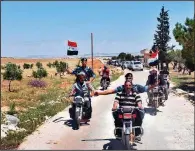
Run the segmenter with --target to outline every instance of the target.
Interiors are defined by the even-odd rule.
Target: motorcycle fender
[[[130,128],[131,122],[130,123],[128,122],[124,122],[123,125],[123,129],[125,134],[130,134],[131,130],[131,126]]]
[[[126,127],[125,132],[125,134],[130,134],[131,130],[130,131],[130,127]]]
[[[80,110],[80,108],[78,107],[76,107],[76,112],[79,112]]]

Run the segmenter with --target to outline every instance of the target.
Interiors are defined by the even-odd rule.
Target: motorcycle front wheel
[[[75,128],[78,129],[80,128],[80,119],[79,118],[80,112],[78,111],[75,112],[75,117],[74,121],[75,125]]]
[[[129,150],[133,149],[132,148],[130,142],[130,135],[129,134],[124,136],[125,137],[124,141],[125,140],[124,144],[126,149]]]

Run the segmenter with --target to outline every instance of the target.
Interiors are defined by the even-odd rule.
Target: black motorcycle
[[[74,115],[74,116],[70,118],[74,118],[73,119],[75,126],[76,129],[79,129],[81,124],[81,120],[86,119],[88,119],[88,108],[87,103],[91,103],[88,101],[90,101],[88,97],[84,97],[84,98],[80,96],[76,96],[75,98],[74,96],[74,101],[73,103],[75,107],[75,110],[69,111],[70,112],[75,112],[73,113]],[[87,123],[86,121],[85,124]],[[71,116],[71,113],[70,114]]]
[[[144,129],[140,126],[133,126],[134,121],[135,123],[136,114],[134,114],[134,110],[136,109],[140,110],[139,109],[138,107],[133,107],[129,108],[121,108],[117,109],[118,114],[119,112],[118,117],[120,119],[122,119],[123,125],[123,127],[117,127],[115,128],[115,132],[116,134],[116,130],[119,129],[122,131],[122,137],[120,138],[122,142],[127,150],[133,149],[133,145],[135,141],[136,136],[135,135],[135,129],[140,129],[141,131],[141,136],[143,135],[144,131]]]

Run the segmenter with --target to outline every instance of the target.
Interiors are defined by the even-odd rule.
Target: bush
[[[58,61],[56,60],[57,61],[53,62],[53,66],[56,67],[60,65]]]
[[[30,66],[31,70],[33,68],[33,64],[31,64]]]
[[[24,69],[28,69],[32,66],[30,64],[24,63],[23,67]]]
[[[37,68],[42,68],[42,66],[43,66],[41,62],[37,62],[36,64]]]
[[[50,68],[52,67],[52,64],[50,62],[46,65]]]
[[[48,73],[47,72],[44,68],[38,68],[38,70],[37,71],[33,71],[32,75],[33,75],[34,78],[39,78],[40,79],[44,77],[47,77]]]
[[[32,80],[28,82],[28,86],[29,85],[33,87],[46,87],[47,85],[45,81],[37,80]]]

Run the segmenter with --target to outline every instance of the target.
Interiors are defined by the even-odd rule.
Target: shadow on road
[[[150,107],[149,108],[147,107],[144,108],[146,114],[150,114],[150,115],[154,116],[154,108]],[[157,109],[157,112],[163,112],[161,111]]]
[[[84,141],[109,141],[109,142],[103,145],[103,149],[101,150],[125,150],[125,148],[121,141],[122,140],[112,139],[87,139],[85,140],[81,140]],[[138,146],[136,144],[133,146]],[[138,150],[136,149],[131,149],[134,150]]]
[[[67,119],[69,120],[64,119],[64,117],[60,117],[52,121],[55,123],[64,122],[64,126],[65,125],[69,127],[72,127],[73,130],[77,130],[73,120],[71,119]],[[89,123],[82,123],[81,126],[91,125]]]

